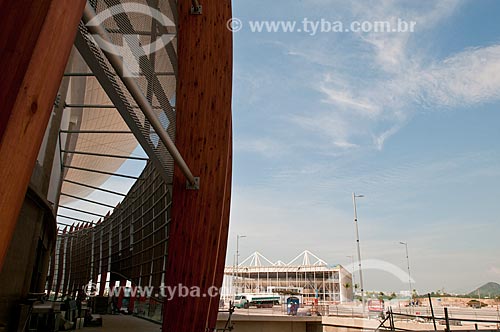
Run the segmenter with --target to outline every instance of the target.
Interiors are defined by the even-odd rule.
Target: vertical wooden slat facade
[[[174,173],[172,211],[172,220],[169,243],[166,285],[171,286],[183,285],[189,287],[200,287],[200,294],[207,294],[211,286],[221,287],[222,282],[227,241],[231,180],[231,159],[232,123],[231,112],[232,78],[232,34],[227,28],[227,22],[232,17],[231,0],[202,0],[203,15],[194,15],[190,13],[192,1],[182,0],[177,2],[178,16],[178,78],[176,104],[176,145],[190,167],[194,175],[201,178],[200,190],[190,190],[186,188],[186,178],[176,166]],[[173,332],[182,331],[186,332],[203,331],[214,328],[218,306],[218,297],[176,297],[165,303],[163,325],[163,331]]]
[[[90,280],[97,285],[98,275],[101,275],[99,295],[104,295],[107,272],[111,274],[112,281],[130,280],[134,286],[154,286],[156,291],[161,284],[162,278],[165,271],[163,262],[166,260],[168,243],[168,232],[170,220],[171,197],[166,185],[152,164],[148,164],[141,175],[139,180],[135,183],[124,200],[100,222],[93,227],[80,224],[75,228],[71,227],[69,232],[64,231],[58,238],[55,252],[51,264],[60,268],[54,273],[50,288],[57,293],[76,295]]]

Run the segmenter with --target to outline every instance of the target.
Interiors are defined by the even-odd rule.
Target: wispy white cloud
[[[358,145],[349,141],[352,124],[345,119],[341,114],[325,112],[323,113],[319,113],[304,115],[299,115],[291,116],[291,121],[305,129],[314,131],[322,135],[327,137],[331,144],[339,148],[345,149],[348,148],[354,148]]]
[[[350,10],[352,16],[359,20],[387,20],[393,22],[399,17],[417,22],[417,33],[369,33],[357,34],[354,38],[357,49],[353,52],[352,40],[345,46],[344,54],[335,53],[335,60],[343,64],[350,60],[351,67],[325,65],[326,72],[312,87],[325,96],[323,102],[331,108],[324,110],[311,112],[291,119],[309,130],[325,134],[329,138],[332,146],[343,149],[368,145],[376,149],[382,149],[385,142],[405,125],[419,109],[438,109],[468,106],[490,102],[500,99],[500,76],[495,74],[500,71],[500,45],[470,48],[454,54],[443,60],[428,60],[431,56],[424,52],[425,48],[415,44],[412,37],[420,32],[434,28],[455,12],[462,2],[449,0],[437,2],[424,1],[420,4],[403,7],[399,1],[382,1],[373,6],[362,3],[354,3]],[[316,51],[312,48],[290,53],[318,64]],[[355,63],[360,68],[352,68]]]
[[[337,105],[343,105],[346,107],[356,109],[364,112],[368,112],[369,115],[377,114],[379,111],[378,105],[373,104],[368,101],[359,99],[352,96],[350,92],[322,86],[319,90],[324,93],[327,97],[326,102],[331,103]]]
[[[383,147],[386,140],[400,130],[401,126],[397,125],[396,125],[376,136],[373,139],[374,144],[377,150],[382,150]]]
[[[279,156],[287,153],[288,149],[286,145],[281,143],[277,140],[267,138],[259,137],[261,138],[245,139],[235,139],[234,146],[234,150],[238,152],[246,152],[255,153],[269,158]]]
[[[391,26],[396,26],[399,18],[407,22],[412,21],[416,22],[417,31],[420,32],[433,28],[447,18],[453,15],[461,5],[463,1],[457,0],[427,1],[421,1],[412,3],[392,0],[384,0],[382,1],[371,1],[370,5],[365,2],[359,2],[353,3],[351,12],[353,16],[359,19],[370,21],[387,21],[391,23]],[[388,33],[371,32],[367,33],[358,33],[357,36],[363,41],[371,45],[374,53],[374,59],[379,66],[385,71],[395,73],[400,72],[413,61],[412,57],[409,57],[408,46],[410,40],[414,34],[409,32],[403,33]]]
[[[427,98],[429,102],[446,106],[455,106],[465,104],[477,104],[499,99],[500,97],[500,63],[500,44],[487,47],[469,49],[446,59],[443,62],[432,65],[421,73],[419,79],[421,95],[422,99]]]

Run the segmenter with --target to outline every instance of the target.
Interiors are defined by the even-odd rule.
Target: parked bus
[[[236,308],[249,308],[250,306],[254,306],[258,308],[266,307],[270,307],[280,304],[280,295],[272,293],[264,293],[256,294],[247,293],[243,294],[237,295],[236,294],[234,304]]]

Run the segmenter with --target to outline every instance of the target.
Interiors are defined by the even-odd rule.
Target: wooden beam
[[[0,4],[0,51],[0,61],[2,73],[2,77],[0,93],[0,104],[2,107],[0,110],[0,140],[4,132],[24,76],[31,58],[35,45],[47,13],[49,9],[50,1],[37,1],[33,4],[32,1],[2,1]]]
[[[41,0],[37,1],[25,0],[10,0],[0,2],[0,67],[2,71],[2,79],[0,83],[0,148],[0,178],[2,182],[0,189],[0,269],[2,268],[6,252],[9,246],[30,178],[50,116],[53,105],[76,34],[76,31],[86,0]]]
[[[190,13],[192,2],[188,0],[177,1],[178,17],[178,72],[176,104],[177,109],[176,128],[176,145],[195,175],[200,177],[200,190],[186,190],[186,179],[176,166],[174,173],[172,209],[172,217],[166,274],[166,286],[183,285],[189,287],[200,287],[201,297],[175,297],[164,305],[163,331],[175,332],[180,331],[186,332],[203,331],[215,328],[219,297],[204,297],[211,285],[220,288],[222,284],[229,223],[232,153],[232,119],[231,115],[232,83],[232,34],[226,27],[226,23],[231,17],[231,0],[203,0],[203,15],[194,15]]]

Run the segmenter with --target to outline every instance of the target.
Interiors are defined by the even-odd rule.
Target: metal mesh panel
[[[131,52],[141,55],[139,61],[141,75],[134,79],[143,93],[147,98],[155,111],[156,115],[171,138],[175,141],[175,111],[170,101],[174,99],[176,82],[176,39],[169,44],[152,54],[145,54],[142,47],[137,47]],[[155,159],[159,160],[162,167],[161,171],[169,183],[173,174],[173,160],[163,144],[121,81],[85,26],[81,22],[79,31],[88,46],[122,101],[126,108],[127,113],[133,121],[136,128],[131,128],[135,135],[141,135],[149,147],[144,149],[148,154],[153,153]],[[123,45],[125,36],[136,36],[140,42],[139,46],[147,45],[153,42],[161,35],[166,33],[171,34],[175,33],[175,26],[169,26],[165,27],[149,16],[135,13],[118,13],[103,22],[113,43],[117,45]],[[122,8],[122,3],[117,0],[99,0],[94,3],[97,14],[107,11],[115,13]],[[174,15],[170,6],[163,4],[158,6],[158,1],[151,0],[137,1],[126,2],[146,5],[159,11],[173,21]]]

